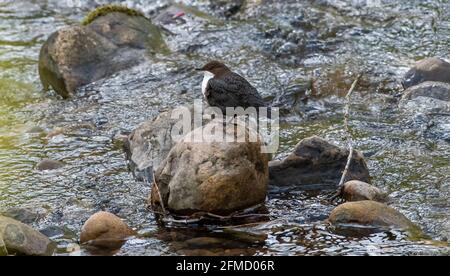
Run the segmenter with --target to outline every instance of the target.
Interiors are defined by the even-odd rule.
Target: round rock
[[[386,194],[379,189],[367,183],[360,181],[355,180],[344,183],[343,196],[345,200],[351,202],[358,201],[371,200],[375,201],[382,202],[386,200]]]
[[[151,200],[152,206],[161,206],[158,187],[165,207],[176,214],[188,215],[198,212],[207,212],[217,214],[226,214],[264,203],[267,191],[268,173],[268,155],[261,152],[262,143],[258,136],[255,142],[247,139],[252,132],[240,124],[236,125],[236,133],[234,125],[228,124],[224,131],[226,140],[236,138],[238,142],[224,142],[212,141],[194,142],[191,137],[201,137],[203,131],[214,127],[223,128],[223,122],[214,121],[188,134],[178,143],[174,147],[155,173],[156,185],[153,185]]]
[[[109,247],[110,245],[115,246],[117,242],[121,242],[125,241],[129,237],[135,235],[135,231],[133,230],[127,225],[118,217],[113,214],[106,212],[98,212],[90,217],[85,223],[81,229],[80,242],[85,243],[89,242],[94,245],[99,246]]]

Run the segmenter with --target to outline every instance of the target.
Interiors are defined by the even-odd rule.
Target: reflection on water
[[[308,101],[299,101],[289,108],[296,111],[283,124],[279,157],[284,156],[300,139],[313,135],[318,135],[344,146],[342,123],[342,97],[358,72],[365,72],[360,89],[355,93],[351,122],[358,149],[365,153],[375,185],[391,193],[393,206],[418,224],[435,240],[449,238],[450,147],[448,137],[450,121],[437,127],[436,120],[449,120],[444,118],[425,118],[400,113],[396,107],[400,77],[415,60],[430,56],[448,56],[448,42],[450,38],[449,1],[398,1],[368,8],[350,4],[346,1],[276,1],[251,8],[231,21],[222,20],[196,19],[194,15],[187,15],[185,24],[170,24],[166,26],[174,35],[167,37],[172,54],[158,57],[133,69],[86,87],[79,98],[63,101],[51,93],[42,93],[37,72],[37,63],[40,46],[51,33],[57,29],[80,20],[90,6],[68,7],[65,1],[24,1],[1,0],[0,5],[0,210],[10,207],[33,207],[45,212],[45,218],[33,225],[41,230],[54,225],[65,229],[63,234],[54,238],[58,245],[58,253],[63,254],[76,243],[79,230],[83,222],[96,211],[106,210],[125,218],[130,225],[140,230],[140,236],[128,241],[117,254],[126,255],[250,255],[276,254],[309,255],[327,254],[331,255],[432,254],[449,253],[449,248],[442,245],[408,241],[405,234],[394,230],[361,237],[349,235],[330,228],[323,222],[334,207],[327,203],[323,194],[307,194],[296,189],[284,190],[272,188],[267,205],[272,221],[238,228],[158,226],[145,204],[149,189],[148,185],[133,181],[127,171],[121,150],[111,143],[111,137],[119,131],[130,131],[138,124],[163,110],[201,97],[199,88],[201,77],[191,70],[211,58],[223,59],[252,82],[268,100],[287,93],[297,93],[296,87],[313,79],[315,88]],[[64,161],[66,167],[50,172],[39,172],[33,169],[42,157]],[[126,1],[150,14],[156,14],[166,1],[157,1],[153,4],[138,0]],[[197,5],[207,14],[218,16],[202,1],[189,0],[187,4]],[[79,254],[91,254],[87,249]]]

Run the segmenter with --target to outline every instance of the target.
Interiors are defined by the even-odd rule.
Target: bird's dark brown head
[[[227,66],[222,63],[218,61],[211,61],[201,68],[196,69],[196,70],[201,71],[206,71],[210,72],[215,75],[219,75],[230,71],[230,70]]]

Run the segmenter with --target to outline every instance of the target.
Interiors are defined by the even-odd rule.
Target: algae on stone
[[[130,16],[140,16],[145,17],[145,15],[141,12],[137,10],[129,8],[128,7],[115,4],[111,4],[107,5],[104,5],[97,8],[89,13],[83,20],[81,24],[85,26],[90,24],[91,23],[96,19],[102,16],[106,15],[110,13],[117,12],[126,14]]]

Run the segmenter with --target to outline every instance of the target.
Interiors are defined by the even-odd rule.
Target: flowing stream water
[[[74,98],[64,101],[51,92],[43,92],[37,71],[40,48],[50,34],[64,26],[77,24],[92,7],[109,1],[0,0],[0,211],[15,207],[29,207],[43,215],[33,224],[35,228],[55,233],[51,236],[58,246],[57,255],[76,249],[80,229],[84,221],[100,209],[115,213],[139,231],[140,236],[129,240],[119,251],[109,254],[128,255],[319,255],[379,255],[450,254],[450,248],[446,242],[450,237],[450,121],[448,116],[435,116],[398,108],[402,75],[420,58],[435,56],[450,58],[450,4],[447,0],[351,1],[336,0],[274,1],[249,1],[236,15],[231,8],[228,13],[207,1],[195,0],[181,1],[193,8],[178,22],[165,25],[167,43],[172,53],[151,58],[143,64],[87,86]],[[233,229],[209,226],[158,226],[153,215],[145,206],[150,187],[147,183],[135,182],[127,169],[122,149],[110,139],[118,132],[127,132],[166,109],[201,98],[201,76],[191,69],[213,58],[221,59],[246,77],[268,101],[280,102],[293,96],[297,101],[288,100],[282,125],[280,150],[276,158],[284,157],[303,138],[318,135],[340,146],[346,146],[343,124],[343,97],[358,73],[363,73],[363,78],[352,99],[351,126],[356,148],[365,154],[374,185],[391,194],[393,206],[422,228],[432,241],[410,241],[404,232],[394,231],[363,235],[345,235],[337,233],[323,222],[335,206],[327,202],[324,193],[307,192],[294,188],[271,188],[267,204],[271,221],[257,227]],[[142,10],[153,19],[171,1],[118,1]],[[66,166],[55,171],[41,172],[34,168],[42,158],[61,160]],[[72,254],[96,254],[83,248]],[[303,89],[314,80],[314,90]]]

